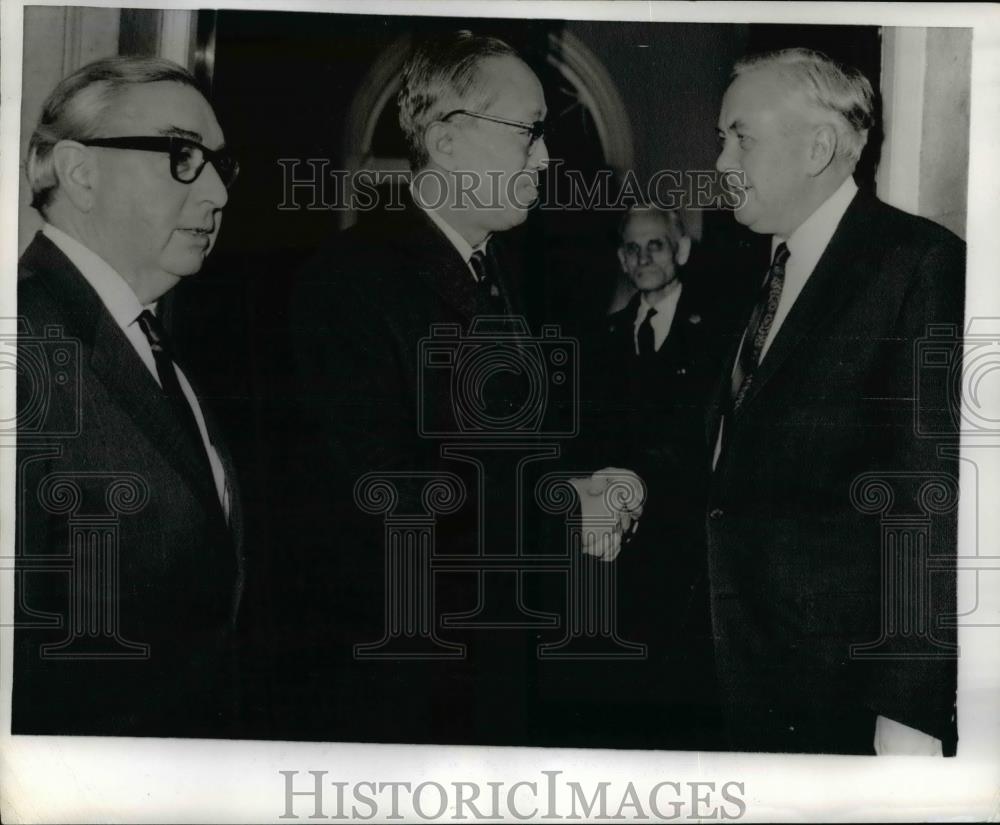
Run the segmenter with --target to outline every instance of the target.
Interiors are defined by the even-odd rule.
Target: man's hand
[[[582,520],[582,551],[605,561],[613,561],[621,550],[623,539],[627,541],[637,528],[645,497],[645,486],[636,474],[628,470],[608,467],[598,471],[588,478],[570,479],[580,499]]]
[[[877,755],[882,756],[904,755],[917,756],[943,756],[941,740],[930,735],[883,716],[878,716],[876,722],[874,748]]]

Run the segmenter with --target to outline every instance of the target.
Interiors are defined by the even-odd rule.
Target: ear
[[[53,156],[55,173],[58,181],[58,190],[73,203],[76,208],[83,212],[89,212],[94,203],[98,173],[93,154],[77,141],[61,140],[53,148]]]
[[[623,248],[619,247],[617,250],[617,254],[622,270],[623,274],[628,274],[628,270],[626,264],[626,256]]]
[[[429,126],[425,132],[424,139],[424,145],[429,157],[433,162],[446,169],[452,169],[454,165],[453,160],[455,148],[451,124],[436,121]]]
[[[683,236],[678,243],[677,250],[674,257],[675,263],[679,266],[684,266],[687,262],[691,253],[692,241],[690,236]]]
[[[809,150],[809,173],[813,176],[819,175],[832,163],[836,155],[838,143],[836,129],[830,124],[824,124],[815,128]]]

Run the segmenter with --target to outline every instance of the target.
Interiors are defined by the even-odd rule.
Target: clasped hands
[[[587,477],[569,479],[576,491],[581,505],[582,539],[581,550],[606,562],[613,561],[638,528],[638,524],[645,498],[645,486],[642,481],[633,471],[610,467],[598,471]]]

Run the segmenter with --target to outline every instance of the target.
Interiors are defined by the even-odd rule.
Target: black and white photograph
[[[379,820],[983,820],[996,817],[1000,755],[1000,557],[996,519],[1000,433],[1000,292],[996,280],[1000,13],[989,4],[450,2],[92,3],[9,3],[2,8],[2,246],[7,273],[0,295],[0,643],[0,817],[9,822]]]

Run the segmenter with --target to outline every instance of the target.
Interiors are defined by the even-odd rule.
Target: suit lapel
[[[510,258],[502,241],[494,237],[490,242],[495,248],[494,253],[498,262],[500,273],[500,287],[507,314],[513,316],[523,315],[521,296],[516,286],[515,279],[511,276],[512,270]]]
[[[470,319],[480,312],[479,298],[472,273],[450,241],[418,207],[409,201],[402,216],[402,224],[398,229],[399,235],[396,240],[404,257],[412,260],[415,274],[447,304],[465,318]]]
[[[120,407],[128,413],[139,430],[145,433],[165,457],[189,482],[203,496],[217,497],[205,462],[195,451],[197,445],[193,444],[189,435],[173,413],[171,404],[115,321],[105,311],[97,320],[90,366]]]
[[[200,496],[216,496],[211,477],[182,425],[171,412],[170,403],[140,357],[87,281],[77,269],[49,239],[39,233],[25,254],[22,264],[41,278],[52,298],[63,307],[63,315],[68,319],[67,332],[90,344],[90,367],[115,401],[130,417],[137,429],[145,434],[161,453],[166,461],[181,473]]]
[[[694,311],[694,302],[691,287],[684,287],[681,292],[667,336],[656,355],[666,364],[689,364],[695,349],[692,345],[692,338],[696,333],[696,328],[701,319]]]
[[[640,300],[640,296],[637,292],[625,307],[607,318],[608,330],[614,342],[615,350],[615,358],[628,359],[637,358],[634,335],[634,323]]]
[[[413,261],[416,273],[441,299],[466,319],[471,319],[478,315],[493,314],[483,300],[471,271],[451,242],[419,207],[409,201],[403,215],[404,221],[398,241],[407,257]],[[519,314],[520,303],[507,269],[509,262],[500,242],[494,238],[490,244],[497,244],[496,254],[501,270],[500,288],[506,311],[509,315]]]
[[[866,247],[863,243],[869,209],[868,196],[859,192],[846,212],[826,249],[786,317],[754,375],[753,380],[741,406],[741,414],[745,413],[792,353],[796,351],[804,336],[816,333],[829,318],[835,317],[842,306],[855,295],[867,271],[863,261]]]
[[[237,582],[234,592],[231,615],[234,622],[238,614],[246,578],[244,547],[245,535],[245,527],[241,493],[234,459],[228,448],[226,441],[222,436],[213,412],[210,407],[202,401],[200,405],[209,439],[223,468],[226,487],[229,493],[229,505],[228,526],[236,556],[237,574]],[[187,371],[184,372],[200,400],[203,397]],[[212,494],[218,496],[213,483]]]

